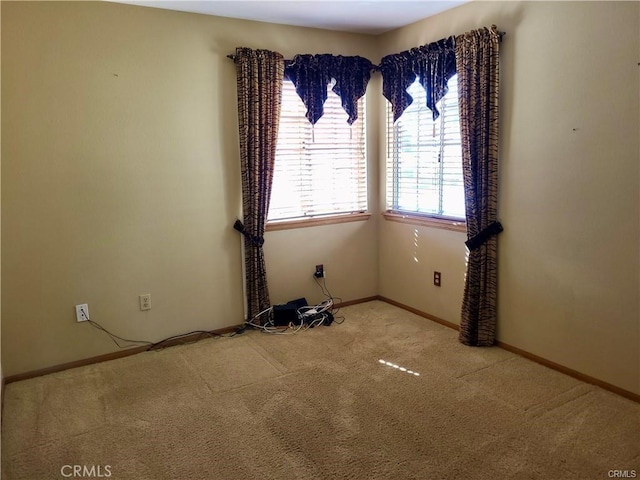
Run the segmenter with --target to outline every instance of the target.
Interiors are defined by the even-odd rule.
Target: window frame
[[[398,222],[462,232],[466,232],[466,218],[453,216],[444,214],[440,215],[436,213],[412,211],[393,207],[397,202],[398,189],[394,186],[398,173],[394,165],[398,157],[392,144],[395,140],[393,117],[390,103],[386,101],[385,112],[385,150],[386,160],[384,172],[385,186],[384,190],[385,196],[385,210],[381,214],[386,220]],[[441,202],[443,197],[442,187],[438,191],[438,196]],[[456,75],[448,81],[456,81]],[[415,103],[424,99],[414,99]],[[439,149],[444,148],[441,142]],[[445,174],[439,173],[440,178]],[[441,114],[445,113],[440,108]]]
[[[367,138],[366,95],[358,100],[359,105],[358,118],[354,124],[361,122],[359,126],[362,130],[362,144],[361,148],[362,154],[362,170],[358,170],[358,178],[363,179],[364,188],[357,191],[364,194],[364,209],[332,213],[321,213],[295,217],[267,219],[265,225],[265,231],[273,231],[333,224],[344,223],[369,220],[370,214],[369,170],[367,150]],[[314,128],[304,114],[304,107],[301,100],[295,95],[301,106],[300,122],[308,125],[310,129]],[[290,88],[289,94],[296,89],[289,80],[283,79],[283,88]],[[334,101],[340,103],[340,98],[331,91],[332,84],[328,84],[328,98],[335,97]],[[344,124],[345,128],[351,128],[347,122],[348,114],[340,107],[340,112],[344,114],[344,119],[340,119]],[[325,108],[325,114],[316,124],[320,123],[327,113]],[[273,189],[275,183],[272,187],[272,200],[273,198]],[[276,173],[274,167],[274,181]]]

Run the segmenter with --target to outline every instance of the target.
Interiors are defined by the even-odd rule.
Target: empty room
[[[1,476],[7,480],[106,478],[129,480],[358,479],[577,479],[638,478],[640,469],[640,3],[635,1],[343,1],[1,1],[1,100],[0,307],[2,403]]]

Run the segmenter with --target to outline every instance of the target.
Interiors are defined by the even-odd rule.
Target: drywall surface
[[[381,56],[491,24],[508,33],[501,46],[500,218],[506,230],[499,236],[498,340],[632,392],[640,394],[639,223],[640,214],[639,187],[639,117],[640,5],[636,2],[473,2],[380,37]],[[380,221],[380,294],[459,324],[459,309],[463,289],[464,235]],[[433,289],[430,274],[417,267],[420,260],[430,269],[438,269],[437,261],[444,256],[442,289]],[[415,237],[415,256],[405,251]],[[448,304],[458,305],[458,311],[442,307]]]
[[[333,296],[344,300],[361,299],[375,295],[377,291],[377,254],[376,243],[370,241],[377,236],[377,226],[374,218],[367,221],[269,232],[266,236],[265,251],[272,303],[281,303],[304,296],[310,304],[316,304],[324,300],[323,287]],[[323,264],[325,275],[324,279],[315,279],[313,275],[316,264]]]
[[[105,334],[75,319],[74,305],[88,302],[90,318],[121,337],[154,341],[198,329],[211,330],[244,322],[240,236],[232,227],[242,208],[238,141],[235,66],[226,56],[240,46],[278,50],[288,59],[296,53],[321,53],[375,55],[377,46],[371,37],[236,20],[104,2],[2,2],[2,264],[2,368],[8,376],[118,350]],[[376,295],[376,226],[303,228],[290,237],[278,232],[279,246],[270,242],[267,261],[273,279],[279,271],[297,269],[310,277],[315,260],[331,265],[332,289],[345,298]],[[342,264],[340,250],[355,236],[362,249],[355,253],[354,265]],[[286,299],[291,290],[274,280],[273,297]],[[151,293],[151,311],[139,311],[138,295]],[[303,250],[309,255],[303,264],[289,265],[285,251],[296,257]],[[320,290],[311,281],[297,296],[312,296]]]

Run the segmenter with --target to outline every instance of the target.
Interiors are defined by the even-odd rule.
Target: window
[[[390,104],[387,105],[387,140],[388,144],[387,161],[387,207],[390,212],[413,215],[417,214],[426,216],[460,221],[464,219],[465,212],[458,103],[457,76],[453,76],[448,82],[449,90],[437,105],[440,115],[434,122],[432,113],[426,106],[426,93],[417,80],[407,91],[415,99],[394,125]]]
[[[365,212],[367,207],[364,100],[360,99],[358,103],[358,119],[350,126],[347,122],[347,114],[342,108],[340,98],[330,90],[324,106],[324,114],[313,127],[305,116],[306,108],[298,96],[292,83],[286,79],[283,83],[282,107],[279,127],[272,192],[268,217],[268,221],[302,219],[322,216]]]

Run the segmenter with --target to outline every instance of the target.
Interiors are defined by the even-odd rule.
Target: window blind
[[[305,116],[306,108],[298,96],[292,83],[286,79],[283,83],[283,92],[271,199],[268,220],[283,220],[337,214],[364,212],[367,208],[366,164],[365,147],[365,116],[363,99],[358,100],[358,119],[351,127],[347,122],[348,116],[341,106],[340,98],[329,90],[324,107],[324,114],[316,124],[312,126]]]
[[[418,214],[459,220],[465,217],[464,195],[458,102],[457,75],[448,81],[449,91],[437,105],[441,115],[434,122],[432,112],[426,106],[426,92],[417,80],[407,91],[414,100],[394,125],[391,105],[387,103],[387,208],[392,212]]]

